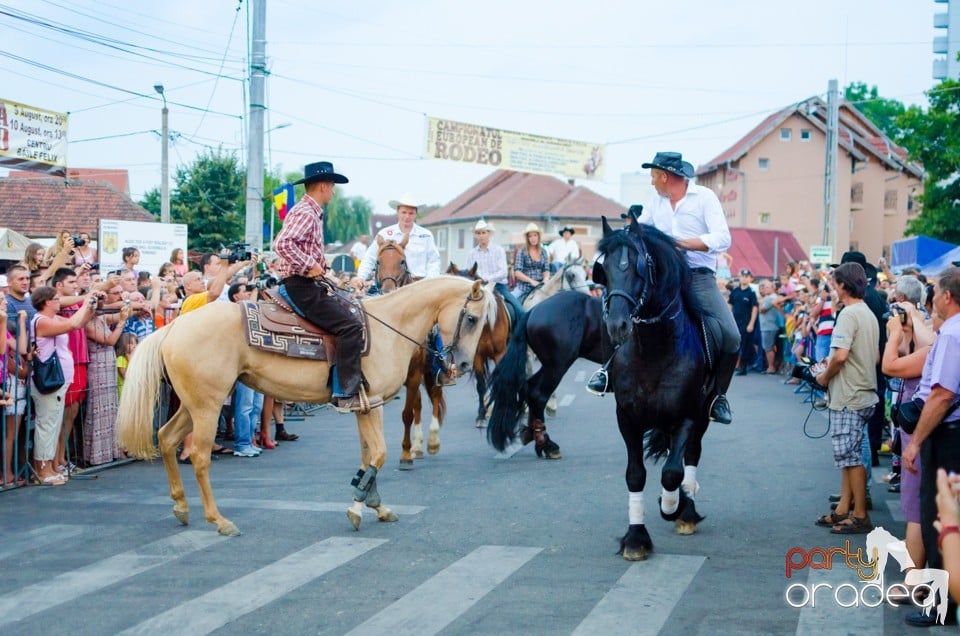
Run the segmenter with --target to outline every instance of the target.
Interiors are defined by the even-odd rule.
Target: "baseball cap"
[[[739,273],[741,277],[742,276],[752,276],[752,273],[747,269],[741,269]]]

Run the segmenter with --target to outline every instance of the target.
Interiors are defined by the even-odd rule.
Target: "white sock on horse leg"
[[[663,513],[670,514],[676,512],[679,504],[679,490],[669,491],[662,489],[660,506]]]
[[[681,485],[688,497],[693,498],[696,496],[700,488],[696,478],[697,466],[684,466],[684,477]]]
[[[629,521],[630,525],[644,525],[644,515],[643,492],[629,492]]]

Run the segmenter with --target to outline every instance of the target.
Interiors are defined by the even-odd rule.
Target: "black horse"
[[[539,457],[560,458],[560,448],[545,432],[545,406],[566,372],[579,357],[601,363],[609,359],[613,349],[603,324],[601,300],[576,291],[563,291],[545,300],[531,309],[512,332],[507,351],[497,365],[492,376],[490,396],[494,404],[488,427],[488,439],[495,448],[502,451],[518,436],[517,425],[526,407],[528,411],[527,424],[519,434],[524,444],[535,441],[535,451]],[[541,366],[532,376],[527,377],[527,347],[539,358]]]
[[[660,508],[663,519],[676,521],[678,534],[692,534],[703,517],[697,513],[693,499],[697,490],[696,469],[701,453],[701,442],[709,422],[707,359],[700,319],[700,309],[690,287],[691,274],[684,254],[672,239],[652,226],[638,224],[634,218],[627,229],[613,230],[603,218],[603,237],[597,247],[603,258],[602,268],[595,267],[594,281],[606,285],[603,312],[606,329],[617,348],[610,365],[613,390],[616,397],[618,426],[627,447],[628,460],[626,480],[630,497],[629,509],[630,527],[620,542],[624,559],[643,560],[652,549],[652,543],[643,521],[643,491],[647,475],[643,460],[644,436],[649,431],[646,456],[657,459],[667,457],[662,470]]]

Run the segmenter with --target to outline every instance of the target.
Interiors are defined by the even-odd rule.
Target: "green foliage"
[[[905,112],[906,108],[902,103],[896,100],[879,97],[877,85],[869,88],[863,82],[853,82],[845,88],[844,93],[845,99],[850,102],[884,133],[893,140],[899,143],[902,132],[897,124],[897,118]]]
[[[324,239],[326,243],[340,242],[345,243],[369,232],[370,218],[372,214],[372,205],[370,201],[360,196],[352,197],[343,197],[337,188],[333,198],[327,207],[324,218]]]
[[[155,187],[144,194],[143,199],[138,203],[148,211],[159,221],[161,216],[161,195],[159,187]]]
[[[902,131],[902,144],[908,149],[911,159],[922,164],[927,173],[923,194],[920,200],[923,206],[922,214],[908,223],[907,234],[921,234],[947,241],[960,244],[960,81],[946,80],[927,93],[930,105],[926,111],[920,107],[912,106],[897,118],[897,124]]]
[[[204,151],[190,167],[177,167],[174,190],[171,194],[171,221],[189,225],[189,246],[190,250],[215,251],[231,242],[243,240],[245,221],[245,175],[235,154],[218,149]]]

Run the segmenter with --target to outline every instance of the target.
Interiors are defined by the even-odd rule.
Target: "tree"
[[[960,243],[960,113],[960,81],[946,80],[927,93],[930,106],[925,112],[921,107],[912,106],[897,118],[897,124],[903,131],[902,144],[908,149],[911,159],[922,164],[927,174],[923,194],[920,198],[923,208],[921,215],[910,222],[907,228],[907,234],[922,234],[954,243]]]
[[[334,196],[325,210],[324,238],[326,243],[332,243],[336,242],[345,243],[369,232],[370,218],[372,214],[372,203],[364,197],[357,196],[351,197],[343,197],[339,189],[336,189]]]
[[[899,143],[902,133],[896,122],[897,118],[905,112],[906,108],[902,103],[896,100],[879,97],[877,85],[869,88],[863,82],[853,82],[844,89],[845,99],[850,102],[884,133],[893,140]]]
[[[161,195],[159,187],[154,187],[154,188],[146,192],[139,204],[148,211],[159,221],[161,217]]]
[[[232,242],[240,241],[244,238],[245,215],[245,175],[235,154],[226,152],[221,149],[207,150],[197,158],[191,167],[178,167],[175,178],[175,189],[171,196],[171,221],[189,224],[189,245],[191,249],[202,251],[216,251]]]

